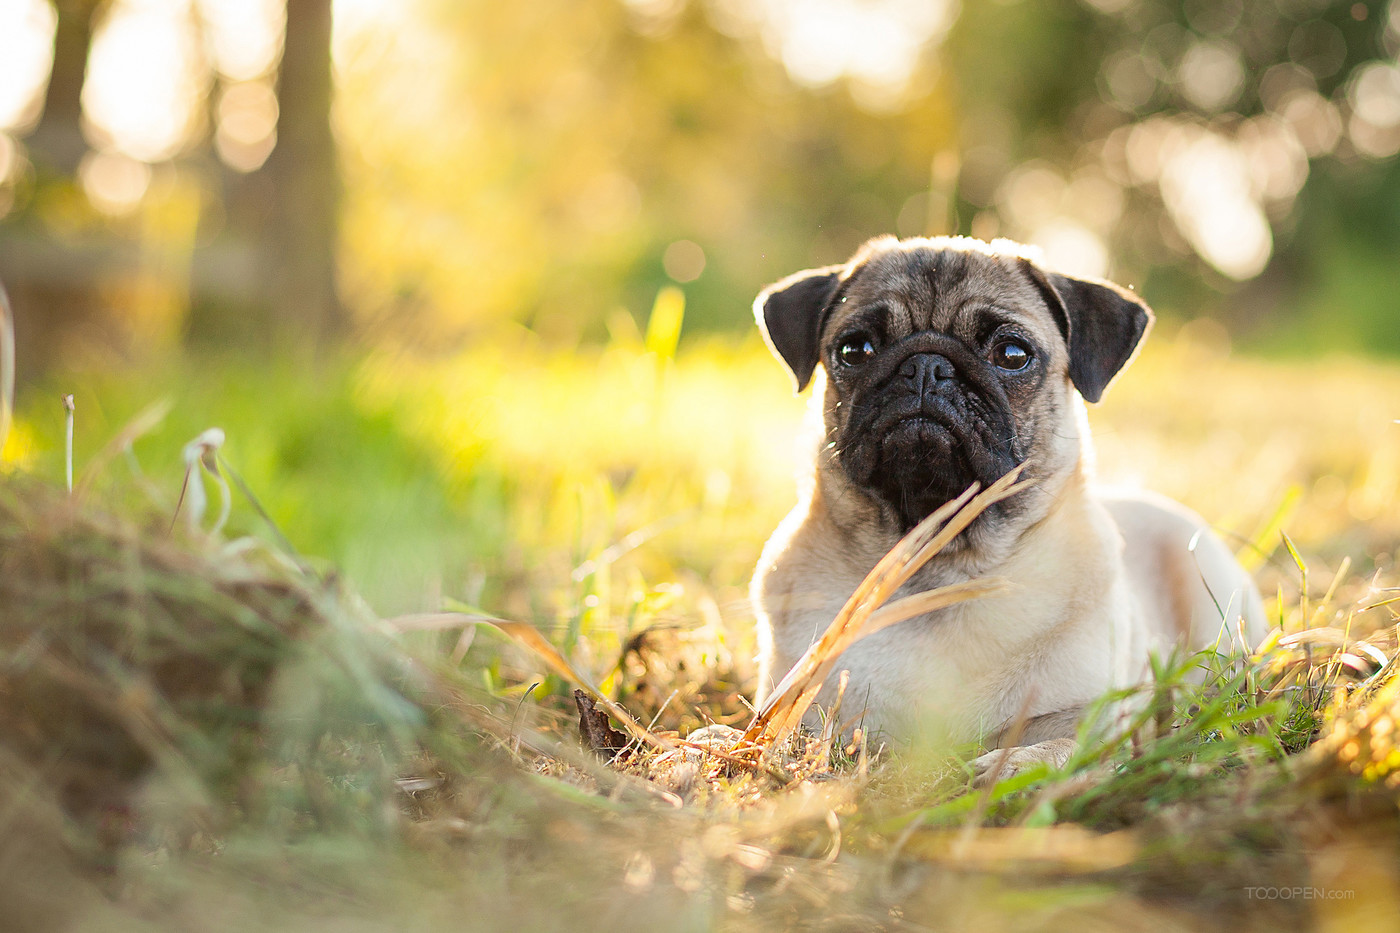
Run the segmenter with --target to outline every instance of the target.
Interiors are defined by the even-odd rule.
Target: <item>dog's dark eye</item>
[[[1030,362],[1032,357],[1028,348],[1018,340],[1010,339],[1002,339],[992,347],[989,358],[993,365],[1003,370],[1010,371],[1019,371],[1025,368]]]
[[[871,339],[866,334],[857,334],[846,338],[838,347],[837,356],[841,363],[848,366],[858,365],[868,360],[875,355],[876,350]]]

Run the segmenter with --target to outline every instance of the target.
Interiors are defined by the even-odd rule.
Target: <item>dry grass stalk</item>
[[[225,442],[226,436],[222,429],[215,427],[208,429],[185,445],[182,454],[186,467],[184,481],[172,520],[172,529],[187,498],[186,519],[191,532],[198,532],[207,507],[207,496],[200,473],[201,469],[213,477],[220,491],[221,501],[220,512],[208,534],[212,537],[219,536],[231,512],[232,498],[228,482],[218,470],[218,452]]]
[[[1400,706],[1400,680],[1390,679],[1369,695],[1359,690],[1352,698],[1338,693],[1329,712],[1330,722],[1324,727],[1320,736],[1300,757],[1298,773],[1303,780],[1332,785],[1334,789],[1353,793],[1369,788],[1392,791],[1400,789]]]
[[[601,692],[575,669],[534,626],[523,623],[495,619],[483,618],[478,621],[492,626],[518,643],[530,648],[544,660],[549,667],[562,677],[586,691],[616,719],[638,741],[650,747],[668,751],[674,747],[672,743],[656,735],[642,725],[624,708]]]
[[[74,395],[67,394],[62,397],[65,414],[65,467],[66,491],[71,495],[73,491],[73,460],[74,438],[75,408]]]
[[[796,730],[843,652],[862,637],[909,618],[1003,590],[1006,581],[987,578],[967,581],[916,594],[885,606],[891,596],[990,506],[1025,489],[1030,483],[1017,481],[1024,465],[1017,467],[979,494],[977,483],[922,521],[882,558],[851,595],[821,638],[813,643],[783,679],[745,731],[739,747],[768,749],[788,739]]]
[[[78,479],[73,491],[76,498],[84,498],[98,478],[117,456],[129,452],[133,443],[157,427],[174,406],[167,398],[152,404],[143,409],[117,432],[88,462]]]
[[[523,623],[464,613],[436,613],[404,616],[385,623],[395,632],[484,624],[493,627],[521,646],[529,649],[540,657],[553,672],[587,693],[612,716],[639,742],[652,748],[669,751],[675,747],[673,743],[654,734],[634,718],[626,709],[604,694],[585,677],[533,626]]]
[[[1364,701],[1366,695],[1391,681],[1399,655],[1395,651],[1393,628],[1380,629],[1363,638],[1352,635],[1348,629],[1324,626],[1282,635],[1280,629],[1275,629],[1256,652],[1261,671],[1268,675],[1269,685],[1260,698],[1264,702],[1276,699],[1290,690],[1304,687],[1314,692],[1320,704],[1332,690],[1347,682],[1358,684],[1364,689],[1357,697],[1358,702]]]

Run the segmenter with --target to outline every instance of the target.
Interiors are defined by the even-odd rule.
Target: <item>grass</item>
[[[1103,474],[1175,494],[1215,520],[1256,562],[1280,634],[1253,663],[1224,665],[1202,686],[1183,676],[1184,659],[1165,659],[1126,730],[1092,732],[1069,765],[971,791],[967,750],[930,744],[900,754],[798,734],[757,764],[679,750],[633,748],[609,766],[578,745],[572,679],[587,679],[668,744],[709,720],[743,727],[751,718],[752,634],[744,587],[763,540],[790,504],[802,405],[758,345],[699,344],[679,353],[622,334],[605,350],[561,356],[529,344],[413,366],[387,352],[344,364],[314,382],[288,367],[228,359],[173,362],[165,372],[74,374],[21,397],[0,480],[0,909],[12,929],[698,929],[1370,929],[1395,916],[1400,752],[1395,747],[1395,571],[1400,430],[1383,400],[1400,397],[1400,369],[1379,364],[1313,365],[1232,358],[1190,331],[1158,341],[1093,414]],[[186,470],[181,447],[212,425],[224,429],[221,476],[234,469],[233,511],[221,535],[209,535],[221,494],[208,474],[203,522],[171,522]],[[518,619],[544,634],[572,675],[506,636],[443,611]],[[75,498],[64,493],[64,393],[75,396]],[[127,446],[121,429],[162,397],[170,413]]]

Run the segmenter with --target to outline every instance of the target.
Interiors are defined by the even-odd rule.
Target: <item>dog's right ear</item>
[[[821,330],[829,313],[829,305],[839,286],[845,266],[837,265],[798,272],[764,289],[754,302],[754,314],[770,349],[786,366],[792,375],[797,392],[801,392],[808,385],[819,358],[819,343]]]

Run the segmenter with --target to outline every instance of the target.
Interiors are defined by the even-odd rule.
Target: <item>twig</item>
[[[656,735],[642,725],[622,706],[604,694],[570,664],[556,648],[545,639],[535,627],[522,623],[488,617],[463,614],[464,620],[491,626],[522,646],[530,649],[544,661],[548,667],[564,679],[587,692],[632,734],[634,738],[651,747],[669,751],[675,747],[673,743]]]
[[[768,773],[776,777],[784,784],[791,782],[792,776],[780,771],[767,767],[765,763],[738,756],[730,752],[725,752],[708,745],[683,739],[675,739],[675,743],[678,747],[695,750],[752,771]]]

